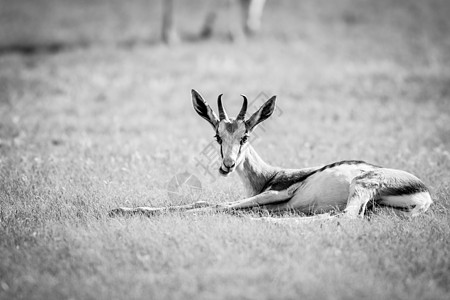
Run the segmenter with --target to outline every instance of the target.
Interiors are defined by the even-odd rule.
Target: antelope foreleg
[[[187,210],[187,213],[222,212],[230,212],[241,209],[245,209],[257,207],[263,207],[266,205],[275,205],[279,203],[284,202],[288,200],[292,197],[292,192],[287,190],[281,191],[267,191],[262,193],[242,200],[231,202],[222,203],[214,205],[209,205],[202,207]]]
[[[238,201],[225,203],[220,205],[221,208],[225,210],[234,209],[241,209],[257,207],[271,204],[275,204],[289,200],[292,196],[292,192],[288,190],[283,190],[281,191],[267,191],[257,195]]]
[[[192,204],[182,205],[178,206],[156,207],[134,207],[136,208],[121,207],[111,210],[108,215],[111,217],[118,216],[124,216],[139,215],[152,216],[159,215],[166,212],[170,212],[183,211],[202,208],[207,207],[216,206],[204,201],[199,201]]]
[[[166,212],[187,211],[194,213],[201,212],[210,212],[229,211],[257,207],[271,204],[275,204],[286,201],[292,197],[292,192],[287,190],[283,190],[281,191],[269,191],[241,200],[232,202],[217,204],[213,204],[203,201],[196,202],[196,203],[178,206],[158,207],[140,207],[132,208],[122,207],[111,210],[108,215],[111,217],[116,216],[122,216],[141,215],[152,216],[159,215]]]

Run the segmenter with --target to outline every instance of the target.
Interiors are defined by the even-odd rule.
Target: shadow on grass
[[[90,42],[83,41],[71,43],[54,41],[55,42],[41,43],[17,43],[6,45],[0,45],[0,55],[13,54],[21,54],[25,56],[40,54],[53,54],[78,49],[87,48],[91,46]]]
[[[137,47],[154,46],[162,44],[166,44],[161,39],[157,38],[140,39],[138,38],[131,38],[112,42],[111,44],[107,43],[84,40],[70,42],[66,41],[34,42],[19,42],[10,44],[0,45],[0,55],[15,54],[19,54],[25,56],[30,56],[42,54],[54,54],[73,51],[81,49],[87,49],[109,44],[115,47],[123,49],[131,49]],[[226,35],[222,35],[218,34],[209,36],[203,36],[199,34],[185,33],[181,33],[179,41],[166,45],[173,46],[180,44],[199,44],[211,41],[219,41],[231,43],[241,42]],[[256,37],[251,37],[252,41]]]

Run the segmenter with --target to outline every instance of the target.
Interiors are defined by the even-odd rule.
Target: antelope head
[[[243,104],[239,113],[235,119],[229,118],[222,104],[222,94],[218,96],[218,101],[219,119],[208,104],[197,91],[192,90],[192,99],[194,108],[199,115],[211,124],[215,132],[215,138],[220,147],[220,154],[222,161],[218,172],[222,175],[227,175],[232,172],[243,162],[244,154],[248,146],[248,140],[250,135],[256,126],[271,116],[275,108],[276,96],[272,97],[263,104],[250,118],[246,120],[246,116],[248,101],[246,96],[242,95],[243,99]]]

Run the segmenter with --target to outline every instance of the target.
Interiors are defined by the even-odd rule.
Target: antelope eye
[[[240,145],[242,145],[247,142],[248,138],[248,136],[246,135],[244,136],[243,136],[240,143],[242,144]]]
[[[222,141],[221,137],[217,134],[215,136],[217,142],[220,144],[222,143]]]

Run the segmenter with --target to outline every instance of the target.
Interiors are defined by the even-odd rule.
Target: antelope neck
[[[257,153],[250,144],[246,147],[244,154],[243,152],[244,157],[241,163],[237,167],[236,171],[237,171],[240,177],[243,182],[249,196],[253,196],[260,193],[268,181],[276,175],[278,168],[271,166],[265,162],[263,160]]]

